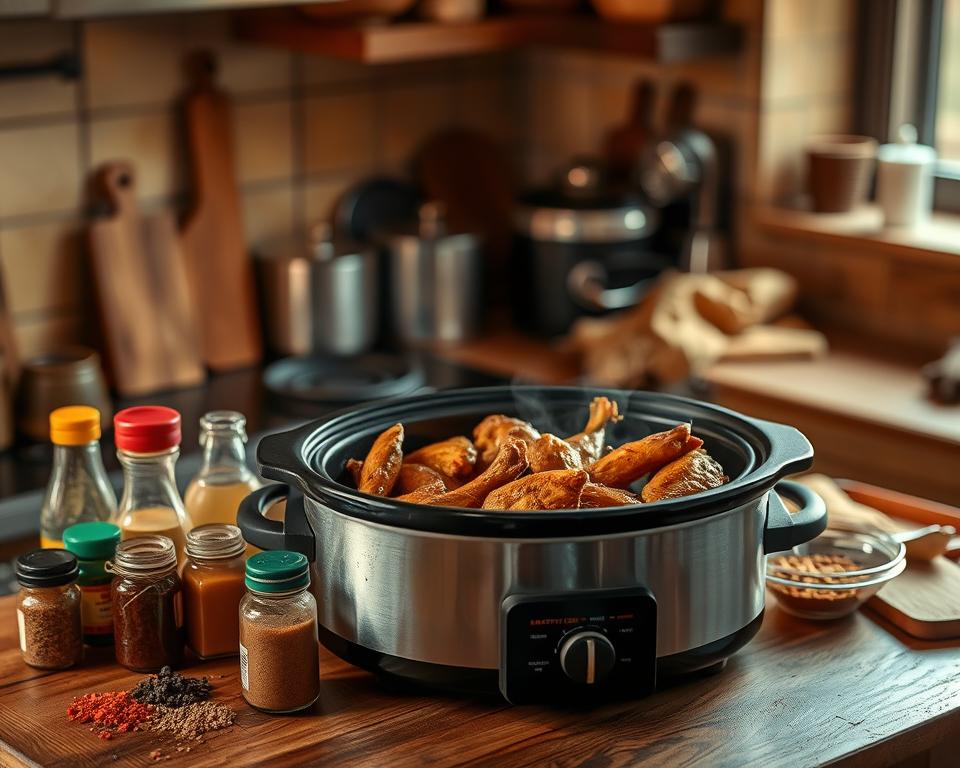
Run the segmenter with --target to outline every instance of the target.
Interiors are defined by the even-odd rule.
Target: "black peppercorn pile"
[[[185,677],[173,671],[168,665],[160,670],[159,674],[142,680],[130,692],[133,698],[142,703],[174,708],[184,706],[208,699],[211,691],[211,685],[206,677],[200,678]]]

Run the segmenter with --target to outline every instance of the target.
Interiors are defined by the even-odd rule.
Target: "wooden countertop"
[[[464,764],[510,766],[569,765],[722,766],[762,765],[795,768],[827,764],[874,767],[893,765],[949,739],[960,739],[960,646],[913,641],[862,613],[834,623],[813,623],[791,618],[770,601],[761,633],[717,675],[690,680],[641,700],[610,704],[594,710],[551,709],[451,697],[388,693],[371,676],[322,651],[322,698],[309,714],[274,718],[252,710],[241,701],[235,658],[191,666],[186,673],[212,677],[216,698],[239,711],[235,727],[191,748],[191,753],[177,752],[175,743],[149,733],[124,734],[103,742],[84,726],[65,721],[65,709],[75,694],[129,688],[139,677],[104,659],[55,674],[23,666],[16,645],[15,597],[0,598],[0,766],[151,766],[150,751],[160,748],[170,766],[280,766],[310,764],[396,766]]]

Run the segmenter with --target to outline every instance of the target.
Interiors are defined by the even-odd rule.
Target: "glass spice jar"
[[[129,669],[140,672],[155,672],[165,666],[177,666],[182,659],[183,641],[179,609],[181,582],[177,572],[177,561],[175,544],[169,537],[152,535],[129,539],[119,544],[114,559],[105,566],[114,576],[111,586],[115,653],[118,662]]]
[[[241,687],[244,699],[253,707],[270,713],[287,713],[309,708],[320,696],[319,654],[316,601],[308,589],[310,581],[308,561],[303,554],[279,550],[256,554],[247,560],[245,583],[248,591],[240,605],[240,647]]]
[[[97,521],[74,524],[65,529],[63,535],[65,547],[77,557],[79,565],[77,584],[81,593],[81,606],[83,641],[91,646],[107,646],[113,644],[113,626],[111,588],[112,577],[105,567],[107,561],[113,558],[121,536],[120,528],[110,523]]]
[[[75,582],[78,574],[77,558],[71,553],[62,549],[40,549],[21,555],[16,562],[16,573],[20,588],[17,606],[17,615],[21,655],[26,664],[43,669],[62,669],[70,667],[79,662],[82,656],[81,615],[81,594]]]
[[[209,524],[196,527],[186,535],[186,558],[181,575],[183,586],[184,620],[188,647],[201,659],[237,654],[239,650],[239,605],[245,593],[245,543],[238,526],[223,524]]]

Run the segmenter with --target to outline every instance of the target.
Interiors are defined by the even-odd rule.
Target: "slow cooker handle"
[[[768,508],[763,540],[764,553],[787,551],[798,545],[814,539],[827,528],[827,513],[825,504],[819,496],[807,487],[792,481],[780,480],[768,496]],[[787,497],[797,503],[800,508],[796,513],[790,514],[779,495]]]
[[[245,540],[249,543],[264,550],[287,550],[302,553],[311,561],[315,560],[316,549],[315,536],[305,515],[303,495],[284,484],[273,484],[257,490],[247,496],[241,503],[238,510],[237,523]],[[267,519],[264,514],[268,508],[283,499],[287,499],[284,521]]]

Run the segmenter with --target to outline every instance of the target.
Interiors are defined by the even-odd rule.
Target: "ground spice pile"
[[[179,707],[157,706],[146,727],[152,730],[165,732],[179,739],[199,739],[208,732],[225,728],[233,724],[236,712],[223,704],[207,701],[203,701]]]
[[[101,739],[110,740],[115,733],[124,733],[136,730],[150,718],[154,711],[154,706],[138,702],[126,691],[91,693],[75,698],[66,711],[68,720],[84,723],[92,723],[99,729],[97,734]]]
[[[173,671],[169,666],[164,666],[158,674],[140,681],[129,694],[140,703],[171,707],[180,707],[206,700],[209,696],[212,688],[207,678],[195,678],[187,677]]]

